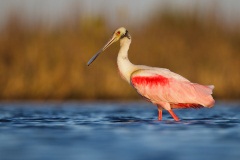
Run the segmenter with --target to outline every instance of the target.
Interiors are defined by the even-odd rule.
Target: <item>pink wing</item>
[[[136,88],[137,92],[148,99],[154,104],[158,104],[158,102],[166,102],[170,103],[172,108],[191,108],[208,107],[212,107],[214,104],[214,100],[211,95],[212,93],[213,86],[207,86],[201,85],[194,83],[189,82],[187,79],[183,79],[181,76],[169,71],[168,72],[172,74],[167,74],[163,75],[149,72],[146,70],[142,70],[142,71],[132,75],[131,80],[132,85]]]

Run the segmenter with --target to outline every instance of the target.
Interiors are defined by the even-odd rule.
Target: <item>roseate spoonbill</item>
[[[158,107],[158,120],[162,120],[162,109],[167,110],[174,119],[175,121],[179,121],[179,119],[172,109],[194,108],[209,107],[207,108],[213,107],[215,102],[211,94],[214,87],[213,85],[206,86],[191,82],[185,78],[169,70],[164,68],[160,68],[152,67],[141,65],[135,65],[130,62],[128,58],[128,52],[131,41],[131,37],[129,33],[125,28],[121,27],[114,32],[111,39],[107,42],[105,46],[92,57],[87,64],[89,66],[99,55],[103,51],[112,44],[120,39],[120,48],[117,59],[118,68],[120,72],[121,77],[137,90],[137,92]]]

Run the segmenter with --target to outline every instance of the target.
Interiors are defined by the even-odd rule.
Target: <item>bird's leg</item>
[[[158,120],[161,121],[162,119],[162,110],[158,110]]]
[[[176,114],[172,111],[174,110],[169,109],[171,110],[168,110],[168,111],[172,117],[173,117],[175,121],[180,121]]]
[[[162,107],[158,105],[157,104],[158,108],[158,120],[161,121],[162,119]]]

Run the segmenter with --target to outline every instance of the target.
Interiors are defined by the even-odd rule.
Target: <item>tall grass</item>
[[[131,87],[118,76],[116,61],[119,46],[117,43],[107,50],[89,67],[85,66],[89,59],[109,38],[113,31],[107,24],[107,20],[103,17],[93,17],[83,20],[77,18],[73,21],[67,20],[61,25],[57,26],[53,29],[49,29],[44,22],[40,22],[34,25],[30,25],[23,21],[24,17],[16,15],[8,18],[6,25],[0,30],[0,99],[131,99],[139,97]],[[222,99],[233,99],[239,98],[240,92],[240,87],[239,83],[240,79],[240,30],[237,28],[229,30],[223,27],[219,21],[211,16],[201,19],[197,14],[175,13],[167,10],[154,15],[143,28],[139,28],[138,26],[127,28],[133,38],[129,53],[129,58],[133,63],[153,66],[167,68],[182,75],[192,81],[203,84],[215,84],[214,97]]]

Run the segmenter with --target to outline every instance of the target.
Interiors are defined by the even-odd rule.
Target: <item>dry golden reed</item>
[[[7,21],[5,26],[1,29],[0,34],[0,99],[100,99],[135,99],[140,97],[127,83],[122,80],[118,74],[116,60],[119,44],[116,44],[107,50],[89,67],[85,66],[89,59],[109,38],[113,30],[108,27],[106,18],[92,17],[89,19],[75,19],[74,21],[66,20],[64,24],[57,26],[53,29],[49,29],[44,22],[40,22],[34,25],[30,25],[23,21],[23,17],[15,15],[16,16],[10,16]],[[173,13],[167,10],[161,13],[157,13],[141,28],[134,26],[127,28],[133,38],[129,53],[129,57],[132,63],[167,68],[182,75],[192,81],[203,84],[215,84],[214,97],[221,99],[238,99],[240,94],[240,33],[237,27],[229,29],[224,27],[221,22],[211,16],[208,18],[200,19],[197,14]]]

